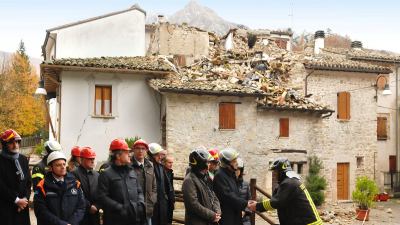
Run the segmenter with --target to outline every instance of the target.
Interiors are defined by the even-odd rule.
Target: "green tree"
[[[321,160],[317,157],[316,156],[312,156],[308,158],[309,164],[309,175],[307,176],[305,184],[308,191],[309,191],[310,195],[314,202],[317,206],[321,205],[324,201],[325,199],[324,192],[322,192],[326,189],[327,183],[325,178],[319,175],[320,171],[323,167]]]
[[[12,56],[9,63],[6,64],[0,75],[0,130],[4,130],[10,128],[14,129],[22,135],[30,135],[35,133],[44,127],[45,119],[43,100],[34,98],[34,93],[37,87],[38,81],[38,76],[30,64],[28,56],[25,53],[25,47],[23,42],[21,41],[19,48]]]

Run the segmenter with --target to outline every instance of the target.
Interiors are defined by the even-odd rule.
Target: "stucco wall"
[[[145,56],[145,15],[143,12],[136,10],[132,10],[127,12],[77,25],[54,31],[57,35],[56,48],[56,58],[65,58],[69,57],[74,58],[80,57],[82,58],[108,56]]]
[[[75,145],[84,146],[90,146],[96,150],[98,161],[106,160],[108,155],[108,148],[111,141],[116,138],[120,138],[133,137],[138,135],[149,142],[161,142],[161,133],[160,110],[161,99],[159,94],[153,91],[147,84],[144,75],[100,73],[64,72],[61,75],[62,88],[61,93],[61,135],[60,140],[62,145],[68,154],[71,147]],[[112,85],[112,113],[113,118],[97,118],[93,116],[94,106],[95,84],[100,85]]]

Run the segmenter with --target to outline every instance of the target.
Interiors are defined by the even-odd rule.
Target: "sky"
[[[350,36],[352,40],[362,41],[364,47],[369,48],[387,50],[400,53],[400,1],[396,0],[297,0],[248,0],[244,1],[222,0],[197,0],[198,3],[214,10],[223,18],[229,21],[245,25],[251,28],[282,29],[291,27],[295,33],[310,32],[321,30],[331,29],[333,33]],[[41,58],[41,49],[47,29],[68,23],[125,9],[137,3],[145,10],[150,13],[158,13],[168,15],[172,14],[185,6],[189,0],[72,0],[65,1],[49,0],[0,0],[0,51],[14,52],[18,47],[20,40],[24,41],[28,55],[37,58]]]

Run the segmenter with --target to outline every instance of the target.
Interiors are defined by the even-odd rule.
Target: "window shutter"
[[[385,117],[377,117],[377,139],[380,140],[387,140],[387,118]]]
[[[233,103],[220,103],[219,106],[219,128],[222,129],[235,129],[235,104]]]
[[[287,118],[280,118],[280,137],[289,137],[289,119]]]
[[[350,93],[348,92],[339,92],[337,95],[337,103],[338,101],[337,110],[337,118],[340,119],[345,120],[349,120],[350,118]]]
[[[95,104],[94,108],[95,112],[95,115],[101,115],[102,111],[102,88],[97,86],[95,88]]]
[[[111,91],[111,87],[103,87],[103,115],[111,115],[111,95],[112,95]]]

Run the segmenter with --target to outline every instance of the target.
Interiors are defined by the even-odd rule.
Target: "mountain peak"
[[[239,25],[227,21],[222,18],[215,12],[211,9],[198,3],[198,1],[194,0],[190,0],[185,7],[169,17],[169,22],[177,24],[187,23],[188,25],[200,28],[201,29],[217,33],[217,34],[222,35],[226,34],[231,28],[239,27]]]

